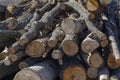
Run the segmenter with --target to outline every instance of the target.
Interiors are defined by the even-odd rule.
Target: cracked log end
[[[25,50],[26,54],[32,57],[41,57],[45,52],[46,48],[46,44],[42,41],[38,39],[38,40],[33,41],[27,46]]]
[[[96,68],[90,67],[87,71],[87,76],[91,79],[95,79],[98,75],[98,69]]]
[[[79,48],[78,45],[71,40],[67,40],[62,43],[62,48],[64,53],[69,56],[73,56],[77,54]]]
[[[71,66],[69,67],[64,71],[63,76],[63,80],[87,80],[87,78],[86,74],[85,69],[79,66]]]

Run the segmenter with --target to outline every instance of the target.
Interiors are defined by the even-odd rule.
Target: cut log
[[[85,5],[87,9],[88,10],[93,12],[94,11],[98,10],[99,7],[98,0],[87,0],[86,5]]]
[[[54,50],[53,51],[51,55],[52,58],[58,60],[59,64],[62,65],[63,63],[63,59],[62,61],[63,54],[62,49],[60,45],[58,45],[58,48]]]
[[[89,67],[87,70],[87,74],[88,78],[93,79],[97,78],[98,74],[98,69],[93,67]]]
[[[109,80],[109,75],[110,77],[109,72],[109,71],[107,67],[103,67],[99,69],[99,80]]]
[[[94,37],[93,33],[91,33],[82,41],[81,46],[82,50],[87,53],[91,53],[92,52],[99,47],[99,43],[97,38],[95,37]]]
[[[29,67],[41,61],[43,59],[37,58],[28,58],[24,60],[25,61],[20,62],[19,66],[19,70],[20,68],[21,70],[25,68]]]
[[[99,0],[99,1],[102,6],[106,6],[110,4],[112,1],[113,0]]]
[[[24,69],[17,73],[13,80],[27,80],[25,79],[34,80],[55,80],[55,78],[56,78],[58,73],[57,70],[57,66],[55,65],[56,64],[50,61],[46,61],[46,62],[39,63],[32,66]]]
[[[107,62],[108,67],[112,69],[118,69],[116,68],[120,67],[120,64],[117,63],[115,57],[113,56],[113,52],[111,48],[110,51]]]
[[[47,43],[49,39],[48,37],[44,38],[43,38],[32,41],[26,48],[25,50],[26,54],[32,57],[40,57],[45,53],[47,45]]]
[[[79,49],[79,45],[78,47],[79,43],[80,40],[79,39],[79,36],[76,35],[66,34],[65,38],[63,39],[65,40],[63,40],[61,45],[64,53],[69,56],[73,56],[76,55]]]
[[[64,19],[63,20],[61,24],[62,29],[63,29],[66,34],[80,34],[85,28],[86,27],[82,25],[83,21],[81,20],[77,20],[66,18]]]
[[[96,52],[92,52],[89,58],[89,62],[93,67],[98,68],[102,67],[104,63],[103,59],[99,52],[95,51]]]
[[[96,68],[101,68],[99,67],[103,66],[104,63],[102,57],[99,53],[100,52],[95,51],[94,52],[87,54],[83,52],[80,52],[80,54],[84,61],[90,66]]]
[[[57,27],[53,32],[51,37],[50,38],[48,42],[48,46],[51,47],[55,47],[57,45],[58,41],[62,41],[65,35],[63,31],[63,29],[62,31],[60,27]]]

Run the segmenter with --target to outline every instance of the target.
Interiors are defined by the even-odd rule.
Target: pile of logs
[[[0,5],[0,63],[0,80],[15,73],[13,80],[120,80],[120,32],[119,34],[120,28],[120,9],[119,0],[16,0],[10,3],[3,3],[8,0],[4,0],[2,4],[2,0],[1,0]]]

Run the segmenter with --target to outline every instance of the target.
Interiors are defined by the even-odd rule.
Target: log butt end
[[[62,44],[62,48],[64,53],[69,56],[73,56],[77,54],[79,48],[77,44],[70,40],[66,40],[68,41],[64,41]]]
[[[42,80],[38,74],[34,71],[30,69],[24,69],[22,70],[16,74],[13,80]]]

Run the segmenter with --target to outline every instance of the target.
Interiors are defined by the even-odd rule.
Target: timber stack
[[[120,80],[120,32],[119,34],[120,28],[120,9],[119,0],[16,0],[17,2],[5,3],[1,0],[0,5],[0,80],[6,79],[8,76],[12,78],[11,80]],[[10,75],[15,75],[13,76]]]

